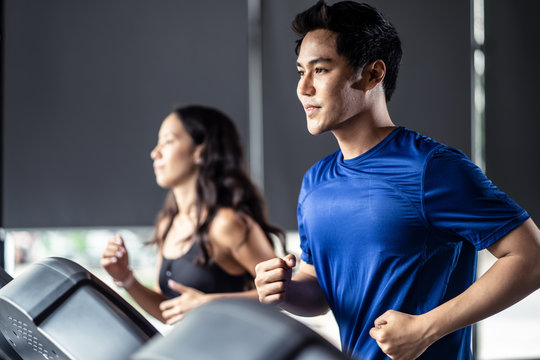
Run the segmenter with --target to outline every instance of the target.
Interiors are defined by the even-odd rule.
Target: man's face
[[[357,87],[361,75],[355,73],[345,57],[337,54],[336,43],[337,34],[328,30],[319,29],[308,33],[303,39],[297,60],[297,65],[300,77],[297,88],[297,95],[304,108],[306,114],[308,131],[314,135],[340,128],[349,120],[362,112],[364,108],[363,102],[364,92]]]

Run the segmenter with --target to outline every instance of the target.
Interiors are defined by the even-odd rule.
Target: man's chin
[[[313,124],[312,121],[314,120],[310,120],[308,117],[307,122],[307,128],[308,132],[312,135],[318,135],[323,133],[326,132],[326,129],[325,129],[318,124]]]
[[[325,128],[319,127],[309,127],[308,125],[308,132],[312,135],[319,135],[328,132],[329,130]]]

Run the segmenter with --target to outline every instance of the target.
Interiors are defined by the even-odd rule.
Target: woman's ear
[[[200,145],[196,145],[194,151],[193,155],[195,164],[199,165],[202,164],[203,159],[202,158],[202,154],[204,150],[205,147],[204,144],[198,144]]]

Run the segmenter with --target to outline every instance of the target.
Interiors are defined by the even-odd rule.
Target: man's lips
[[[316,105],[308,104],[307,103],[304,107],[307,114],[308,115],[312,115],[316,113],[321,107]]]

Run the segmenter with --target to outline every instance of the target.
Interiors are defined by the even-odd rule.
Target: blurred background
[[[154,280],[155,249],[143,246],[151,238],[154,218],[163,201],[164,191],[155,184],[150,156],[161,120],[177,105],[200,104],[219,108],[233,118],[240,131],[247,152],[249,171],[265,196],[271,221],[287,230],[290,249],[299,253],[296,229],[296,204],[303,173],[315,162],[338,148],[331,134],[312,137],[306,130],[304,112],[296,97],[295,37],[289,26],[295,14],[314,4],[315,0],[91,0],[1,0],[1,29],[0,264],[14,276],[24,269],[24,265],[48,256],[61,256],[75,260],[109,282],[99,268],[99,257],[109,235],[119,232],[126,237],[137,275],[150,285]],[[537,219],[540,215],[540,152],[538,111],[540,47],[538,41],[540,2],[532,0],[458,0],[453,2],[369,0],[393,22],[402,38],[404,53],[397,89],[388,109],[394,122],[462,150],[481,166],[492,181]],[[478,359],[540,359],[540,295],[536,292],[524,301],[476,326],[475,349]],[[331,318],[308,320],[309,324],[332,339],[338,337]],[[480,253],[479,275],[494,261],[490,254]]]

